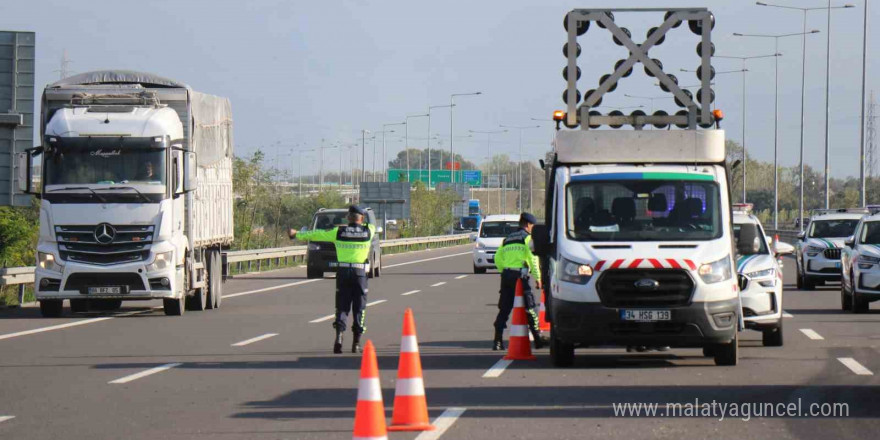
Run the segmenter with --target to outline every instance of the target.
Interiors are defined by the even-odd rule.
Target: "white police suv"
[[[880,214],[873,214],[863,218],[857,226],[854,235],[846,239],[841,258],[842,267],[841,306],[844,311],[850,310],[856,313],[864,313],[868,311],[869,303],[880,299]]]
[[[819,284],[823,284],[828,281],[839,281],[841,277],[841,250],[847,237],[852,236],[860,219],[869,212],[865,209],[822,209],[813,210],[807,230],[798,235],[799,239],[796,252],[797,274],[797,289],[812,290]]]
[[[736,266],[745,327],[763,333],[763,346],[783,346],[783,341],[783,290],[782,273],[778,258],[779,254],[776,248],[767,237],[759,220],[751,212],[751,204],[734,204],[733,230],[736,247]]]

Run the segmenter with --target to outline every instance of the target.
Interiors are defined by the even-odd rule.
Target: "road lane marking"
[[[413,290],[401,294],[401,296],[408,296],[419,292],[422,290]]]
[[[327,321],[335,318],[335,314],[330,314],[332,315],[327,315],[320,318],[314,319],[316,320],[309,321],[309,323],[318,323]],[[380,299],[382,300],[378,300],[368,303],[366,306],[368,307],[386,302],[388,300],[386,299]]]
[[[0,416],[0,423],[10,420],[16,417],[14,416]]]
[[[156,367],[134,374],[127,376],[108,382],[110,384],[123,384],[148,376],[162,372],[178,366],[182,365],[182,363],[170,363]]]
[[[436,440],[440,438],[455,422],[466,410],[466,408],[456,407],[451,407],[447,409],[438,417],[434,421],[435,430],[431,431],[425,431],[418,435],[415,440]]]
[[[435,260],[448,258],[465,255],[472,255],[472,252],[462,252],[464,253],[459,253],[436,257],[408,262],[401,263],[390,265],[382,265],[383,269],[386,268],[390,268],[420,263]]]
[[[279,335],[276,333],[270,333],[242,341],[230,345],[234,347],[239,347],[247,345],[267,339]]]
[[[500,376],[505,370],[513,361],[502,358],[488,370],[484,373],[483,378],[496,378]]]
[[[274,286],[248,291],[231,294],[227,294],[221,295],[224,299],[247,295],[285,288],[319,281],[321,281],[324,279],[309,279],[311,280],[306,280]]]
[[[791,314],[787,312],[783,312],[782,315],[785,318],[792,318],[795,317]]]
[[[837,358],[841,363],[847,367],[857,375],[873,375],[873,373],[853,358],[845,357],[847,358]]]
[[[813,330],[811,329],[806,328],[804,329],[800,329],[800,331],[810,339],[815,340],[824,340],[824,337],[823,337]]]
[[[447,283],[445,282],[439,282],[434,284],[433,284],[429,287],[438,287],[443,285]]]
[[[111,316],[106,316],[81,320],[68,323],[22,331],[18,332],[0,335],[0,340],[8,339],[16,337],[57,330],[95,323],[121,317],[127,317],[141,314],[150,313],[155,307],[148,310],[140,310],[122,313]],[[157,307],[160,309],[163,307]]]
[[[457,280],[462,279],[468,276],[469,275],[460,275],[454,278]]]

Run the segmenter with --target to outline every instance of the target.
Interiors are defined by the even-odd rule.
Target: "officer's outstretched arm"
[[[338,227],[333,229],[325,230],[317,229],[309,231],[299,232],[301,233],[296,234],[296,237],[303,241],[314,241],[331,242],[335,242],[337,234]]]

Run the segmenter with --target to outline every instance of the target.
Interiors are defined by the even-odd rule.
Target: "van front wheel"
[[[550,344],[550,355],[554,366],[563,368],[572,366],[574,361],[574,345],[563,341],[556,337],[553,327],[551,327]]]
[[[715,364],[719,366],[733,366],[737,365],[738,359],[738,332],[736,332],[732,341],[725,344],[718,344],[713,350]]]

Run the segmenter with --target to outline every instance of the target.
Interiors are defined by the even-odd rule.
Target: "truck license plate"
[[[121,294],[122,288],[118,286],[114,286],[110,287],[88,287],[88,294]]]
[[[620,310],[621,320],[629,321],[653,322],[658,321],[667,321],[671,320],[671,312],[668,310]]]

